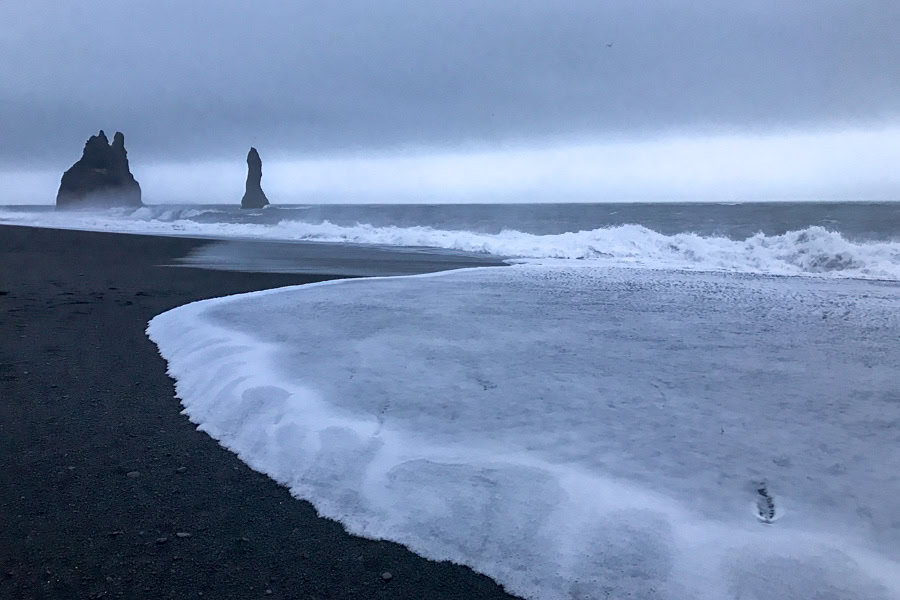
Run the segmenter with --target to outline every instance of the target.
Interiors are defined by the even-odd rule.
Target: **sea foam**
[[[123,210],[98,213],[68,213],[0,211],[0,222],[48,227],[221,238],[327,242],[397,246],[430,247],[491,255],[510,259],[542,262],[565,260],[644,268],[734,272],[900,280],[900,241],[851,241],[837,232],[816,226],[779,235],[757,234],[739,241],[719,236],[704,236],[687,232],[667,236],[643,226],[634,224],[557,234],[535,234],[512,229],[494,233],[460,230],[448,230],[425,226],[398,227],[364,224],[340,225],[325,221],[316,222],[299,219],[282,219],[274,223],[254,222],[255,215],[247,213],[245,222],[232,222],[222,210],[146,206],[136,210]]]
[[[266,473],[355,534],[398,541],[428,558],[454,560],[493,577],[513,592],[534,599],[618,598],[695,599],[900,598],[900,490],[894,467],[900,460],[896,438],[900,320],[896,286],[859,281],[519,265],[444,273],[437,276],[355,280],[280,289],[193,303],[155,317],[147,329],[167,361],[188,418],[255,469]]]

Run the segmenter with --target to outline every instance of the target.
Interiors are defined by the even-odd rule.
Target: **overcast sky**
[[[734,160],[739,165],[746,140],[813,135],[870,135],[888,156],[900,157],[900,3],[896,0],[717,0],[513,1],[353,0],[305,2],[296,0],[195,2],[182,0],[68,2],[33,0],[0,4],[0,172],[36,178],[38,172],[61,172],[76,159],[87,136],[100,129],[124,131],[132,165],[140,180],[142,169],[215,162],[241,169],[248,145],[258,146],[265,161],[280,165],[311,161],[401,158],[534,151],[637,144],[668,144],[670,140],[735,139]],[[900,182],[867,166],[858,176],[893,193]],[[646,168],[652,154],[633,153]]]

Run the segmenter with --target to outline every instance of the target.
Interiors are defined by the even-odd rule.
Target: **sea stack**
[[[86,143],[81,158],[63,174],[56,201],[56,209],[81,208],[143,207],[140,187],[130,171],[122,132],[116,132],[111,145],[102,129],[97,135],[90,137]]]
[[[241,209],[256,209],[268,206],[269,202],[261,187],[262,169],[262,161],[256,149],[251,147],[247,157],[248,170],[245,193],[241,201]]]

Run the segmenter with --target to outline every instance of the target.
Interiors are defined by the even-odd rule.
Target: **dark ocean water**
[[[261,211],[241,211],[235,207],[205,206],[201,208],[216,211],[193,218],[202,222],[217,222],[272,224],[285,220],[300,220],[311,223],[327,222],[347,227],[362,223],[378,227],[405,227],[428,226],[436,229],[469,231],[494,234],[509,230],[544,235],[636,224],[666,235],[690,232],[705,236],[719,236],[731,239],[744,239],[758,233],[770,236],[817,226],[840,233],[850,240],[900,240],[900,203],[798,203],[705,204],[694,203],[612,204],[467,204],[445,205],[335,205],[273,206]]]
[[[840,233],[848,240],[900,240],[900,202],[865,203],[861,202],[826,203],[802,202],[777,203],[636,203],[560,204],[397,204],[273,205],[262,210],[243,210],[230,205],[149,205],[143,214],[132,214],[135,218],[163,221],[185,220],[209,224],[243,224],[272,225],[286,221],[298,221],[313,224],[325,222],[344,227],[366,224],[376,227],[430,227],[435,229],[496,234],[507,229],[541,235],[593,230],[631,224],[640,225],[664,235],[692,232],[703,236],[719,236],[735,240],[744,239],[758,233],[773,236],[817,226]],[[5,213],[53,213],[52,206],[0,206],[0,221]]]

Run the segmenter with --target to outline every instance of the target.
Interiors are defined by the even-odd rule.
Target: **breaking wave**
[[[340,225],[328,221],[314,222],[283,218],[272,223],[249,213],[237,220],[224,210],[149,206],[134,210],[74,213],[0,211],[0,222],[46,227],[219,238],[330,242],[411,247],[432,247],[529,261],[568,260],[647,268],[734,272],[785,275],[812,275],[874,279],[900,280],[900,241],[851,241],[838,232],[817,226],[775,235],[757,234],[741,240],[687,233],[665,235],[641,225],[634,224],[557,234],[536,234],[510,229],[495,233],[443,229],[426,226],[399,227],[364,224]]]

